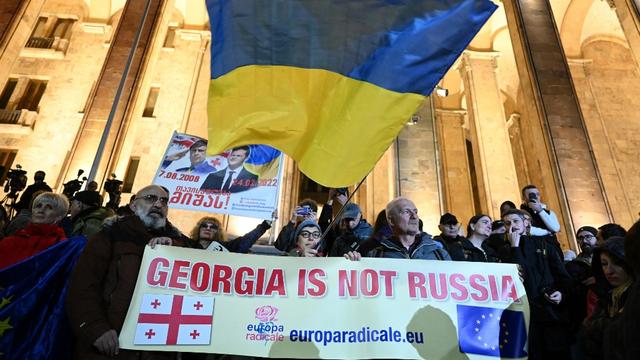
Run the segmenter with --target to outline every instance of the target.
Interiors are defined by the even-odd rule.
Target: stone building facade
[[[638,217],[640,206],[640,138],[640,101],[636,95],[640,90],[640,20],[636,0],[559,0],[545,1],[505,0],[440,83],[449,96],[431,96],[418,111],[366,179],[354,198],[371,223],[389,200],[400,195],[414,199],[428,232],[435,233],[440,214],[449,211],[464,222],[477,212],[497,217],[503,200],[520,203],[520,188],[531,183],[539,185],[546,203],[559,215],[562,229],[559,237],[565,248],[575,248],[574,229],[580,226],[617,222],[628,228]],[[95,177],[100,183],[113,173],[125,181],[123,202],[140,187],[150,183],[173,130],[206,136],[206,102],[209,82],[210,36],[204,1],[184,0],[5,0],[0,3],[0,165],[12,167],[20,163],[30,174],[39,169],[46,171],[48,183],[60,192],[63,183],[75,177],[78,168],[89,172],[101,139],[105,150]],[[290,159],[286,160],[278,217],[286,220],[299,199],[310,196],[321,202],[326,201],[326,189],[308,180]],[[254,226],[256,221],[240,218],[222,217],[229,233],[240,234]],[[172,210],[172,218],[186,233],[202,214]],[[122,76],[126,79],[106,138],[102,138]],[[140,39],[128,69],[126,63],[136,37]]]

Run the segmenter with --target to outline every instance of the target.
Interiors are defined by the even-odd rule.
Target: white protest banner
[[[220,213],[264,219],[271,219],[273,211],[276,207],[281,174],[282,155],[277,149],[264,145],[251,145],[235,148],[214,156],[206,156],[207,140],[192,135],[174,133],[152,183],[169,188],[171,195],[168,206],[175,208]]]
[[[342,258],[315,258],[279,257],[213,252],[165,246],[146,249],[127,317],[120,335],[120,346],[126,349],[217,353],[280,358],[413,358],[448,359],[527,358],[528,300],[514,264],[503,264],[367,258],[353,262]]]

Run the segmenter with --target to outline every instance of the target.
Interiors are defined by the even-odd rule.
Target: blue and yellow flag
[[[87,241],[85,237],[76,237],[61,242],[27,259],[0,271],[0,359],[71,359],[73,336],[66,317],[65,304],[68,281],[72,270]]]
[[[238,145],[255,144],[268,144],[281,150],[296,160],[301,170],[309,177],[326,186],[339,187],[356,183],[370,171],[407,121],[458,57],[497,7],[489,0],[207,0],[212,35],[211,78],[208,107],[209,123],[209,154],[215,154]]]

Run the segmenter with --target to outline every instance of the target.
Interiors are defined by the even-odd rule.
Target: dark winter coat
[[[165,236],[174,240],[173,246],[182,246],[189,240],[179,230],[169,223],[162,229],[148,229],[136,215],[123,217],[114,217],[107,220],[101,230],[89,240],[77,263],[72,275],[66,300],[68,317],[72,328],[77,338],[75,353],[76,359],[113,359],[98,353],[92,345],[96,339],[109,330],[114,329],[119,333],[123,325],[135,287],[137,278],[146,244],[153,238]],[[126,351],[121,349],[116,359],[175,359],[175,353],[145,352]]]
[[[619,305],[620,310],[616,314],[611,315],[608,310],[612,300],[611,295],[601,300],[593,315],[585,324],[583,333],[584,337],[583,343],[585,347],[584,351],[586,359],[605,359],[609,360],[624,359],[625,348],[621,341],[625,336],[622,325],[623,319],[627,314],[627,305],[634,306],[628,301],[633,285],[625,290],[620,296]],[[613,237],[600,247],[595,248],[592,261],[592,269],[594,276],[598,279],[604,278],[604,273],[601,265],[600,256],[601,252],[606,252],[617,258],[619,263],[631,273],[631,268],[625,259],[624,240],[622,237]]]
[[[434,237],[433,240],[441,244],[444,249],[449,253],[452,259],[459,259],[463,257],[463,253],[461,252],[461,248],[458,246],[461,241],[465,239],[464,237],[460,236],[453,238],[448,237],[443,234],[441,234]]]
[[[328,256],[342,256],[350,251],[357,251],[362,243],[369,238],[373,230],[370,224],[367,223],[363,218],[354,229],[342,233],[336,238],[330,251]]]
[[[465,238],[459,242],[450,245],[450,255],[453,261],[484,262],[501,262],[494,250],[483,241],[482,250],[481,250],[474,246],[468,239]]]
[[[447,251],[439,247],[431,237],[431,236],[425,233],[422,233],[417,236],[416,240],[409,250],[408,250],[401,244],[397,238],[393,237],[382,240],[378,246],[369,252],[366,256],[368,257],[389,258],[410,259],[433,260],[451,260],[451,258],[447,252]]]
[[[532,322],[547,322],[552,323],[569,321],[563,305],[570,296],[571,279],[565,269],[562,258],[555,247],[542,239],[536,237],[522,236],[519,247],[511,247],[511,252],[509,262],[520,265],[523,271],[524,279],[524,284],[530,305]],[[559,305],[551,304],[545,299],[544,294],[552,290],[560,291],[563,295],[563,302]]]

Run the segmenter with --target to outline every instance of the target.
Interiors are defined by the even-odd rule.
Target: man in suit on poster
[[[244,167],[244,163],[250,154],[250,146],[243,146],[232,149],[228,159],[228,164],[226,168],[214,173],[209,174],[200,189],[205,190],[226,193],[235,193],[248,190],[258,185],[258,176],[248,171]]]

